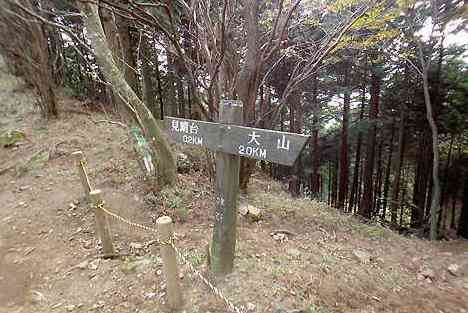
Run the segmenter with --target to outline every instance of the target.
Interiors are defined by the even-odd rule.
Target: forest
[[[239,183],[241,190],[247,190],[252,173],[262,171],[286,184],[292,195],[326,202],[340,211],[378,222],[398,231],[435,239],[468,238],[468,144],[467,5],[462,1],[363,1],[343,0],[321,1],[300,0],[188,1],[24,1],[2,0],[0,13],[1,53],[14,74],[25,78],[38,94],[37,107],[45,119],[54,119],[60,114],[57,103],[58,90],[85,102],[86,106],[119,114],[123,120],[142,129],[156,161],[157,184],[174,184],[176,168],[172,149],[162,134],[163,128],[159,121],[167,116],[216,121],[221,99],[241,99],[244,106],[243,125],[310,135],[310,139],[299,160],[291,167],[245,159],[241,160]]]
[[[329,1],[246,1],[241,5],[236,1],[164,1],[153,3],[141,1],[100,1],[98,8],[77,5],[68,1],[4,1],[0,21],[2,37],[1,51],[14,73],[25,76],[40,96],[39,108],[46,119],[58,116],[55,89],[62,88],[75,97],[92,101],[112,111],[126,112],[125,117],[148,131],[148,138],[160,131],[151,128],[154,119],[163,119],[165,115],[216,121],[220,99],[241,99],[244,104],[244,125],[308,134],[311,138],[299,161],[292,168],[242,159],[239,187],[245,190],[253,171],[261,170],[288,182],[290,193],[320,199],[343,211],[381,222],[395,229],[410,231],[421,229],[433,239],[457,234],[468,238],[468,217],[466,211],[466,182],[467,160],[467,97],[466,6],[463,1],[390,1],[372,2],[345,0]],[[156,155],[171,154],[162,141],[153,146]],[[162,165],[163,183],[173,181],[170,167]],[[113,56],[113,61],[109,56],[99,40],[105,40]],[[160,157],[161,162],[171,162],[170,158]]]
[[[455,0],[0,0],[0,308],[0,312],[81,312],[114,313],[140,312],[267,313],[468,313],[468,35],[468,1]]]

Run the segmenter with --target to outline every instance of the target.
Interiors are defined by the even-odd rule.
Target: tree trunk
[[[337,202],[338,196],[337,198],[338,190],[338,153],[337,151],[333,165],[333,172],[332,191],[332,197],[331,204],[333,207],[337,207]]]
[[[243,101],[244,109],[244,123],[249,124],[254,121],[256,100],[259,81],[259,75],[260,71],[259,66],[259,52],[258,23],[259,1],[255,0],[249,0],[244,2],[243,15],[245,22],[247,38],[247,49],[245,57],[245,64],[239,76],[238,90],[239,98]],[[246,191],[250,177],[255,168],[255,160],[242,157],[241,159],[240,172],[240,187],[242,191]]]
[[[64,55],[63,50],[64,44],[62,36],[59,30],[49,26],[46,30],[46,35],[49,39],[49,62],[52,70],[51,70],[54,80],[55,86],[62,86],[64,79]],[[54,6],[54,2],[44,1],[41,4],[46,11],[53,12]],[[53,19],[53,14],[45,13],[48,19]]]
[[[172,54],[166,48],[167,68],[167,75],[166,84],[169,102],[169,103],[166,100],[166,104],[170,104],[169,105],[168,113],[170,116],[177,117],[179,116],[178,111],[178,106],[176,94],[175,83],[176,78],[175,77],[175,66]]]
[[[129,20],[122,17],[116,15],[115,19],[119,36],[119,42],[121,51],[118,55],[122,57],[121,64],[122,62],[122,69],[124,73],[124,77],[137,96],[141,97],[140,89],[138,88],[139,84],[136,61],[136,56],[134,52],[134,48],[137,44],[130,34],[129,24]]]
[[[425,216],[429,214],[426,208],[430,208],[427,205],[428,188],[431,183],[430,175],[430,171],[432,159],[430,134],[428,129],[424,129],[420,137],[420,141],[419,146],[420,156],[418,159],[414,185],[413,200],[414,206],[412,206],[411,215],[411,227],[416,228],[421,228],[423,225]]]
[[[153,74],[153,69],[151,65],[152,57],[152,53],[150,43],[146,35],[142,35],[141,53],[142,75],[144,95],[143,99],[145,103],[155,117],[159,115],[159,110],[158,106],[156,102],[156,94],[154,88],[154,84],[152,80]]]
[[[382,166],[382,158],[383,142],[380,142],[378,146],[377,162],[377,169],[375,183],[374,191],[373,210],[372,216],[378,216],[380,212],[380,202],[382,187],[382,175],[383,171]]]
[[[438,130],[433,114],[432,106],[429,91],[428,73],[428,69],[426,66],[423,73],[423,80],[424,96],[426,107],[427,119],[429,123],[432,135],[433,162],[432,163],[432,177],[433,183],[430,212],[431,216],[430,223],[430,240],[438,240],[438,229],[437,224],[440,205],[440,197],[441,189],[440,191],[439,168],[439,151],[438,134]]]
[[[395,132],[395,122],[394,119],[391,125],[391,137],[389,145],[389,149],[386,167],[386,169],[384,181],[384,191],[383,195],[382,212],[381,219],[384,220],[386,219],[386,215],[388,199],[388,194],[390,187],[390,179],[391,167],[393,155],[393,144]]]
[[[112,52],[114,60],[119,69],[123,71],[122,56],[118,54],[120,54],[120,48],[118,36],[118,31],[117,26],[114,20],[114,15],[111,8],[107,6],[101,6],[99,10],[102,26],[106,36],[107,44]],[[126,108],[126,106],[122,99],[117,95],[112,92],[112,86],[105,85],[105,89],[110,101],[113,105],[115,110],[118,111]]]
[[[31,23],[29,24],[31,39],[31,54],[32,60],[27,62],[31,62],[31,70],[24,74],[33,77],[33,83],[39,93],[40,101],[40,107],[42,115],[47,118],[53,117],[57,117],[58,113],[55,93],[53,89],[54,85],[54,80],[52,75],[50,61],[48,45],[48,39],[43,25],[39,23]],[[24,1],[25,6],[32,11],[37,11],[37,8],[28,1]],[[32,66],[34,62],[38,66],[36,67]]]
[[[312,139],[312,155],[313,153],[312,162],[311,192],[314,196],[318,197],[320,190],[320,155],[319,137],[320,121],[320,104],[318,100],[318,80],[317,75],[313,75],[312,89],[313,120]]]
[[[348,143],[348,136],[349,114],[350,109],[351,93],[349,81],[349,71],[351,70],[351,66],[347,65],[343,68],[345,68],[343,84],[345,89],[344,92],[343,113],[342,122],[341,138],[340,157],[339,185],[338,198],[338,209],[345,211],[345,203],[348,192],[349,176]]]
[[[441,213],[439,219],[440,231],[443,232],[447,227],[447,219],[449,208],[446,203],[447,195],[447,187],[449,176],[449,170],[451,162],[452,156],[453,145],[455,136],[452,134],[450,141],[449,148],[444,170],[443,179],[441,187]]]
[[[350,198],[348,208],[348,212],[353,212],[356,203],[359,203],[359,198],[358,194],[359,184],[360,169],[361,157],[362,135],[361,131],[358,132],[356,147],[355,163],[354,167],[353,180],[350,194]],[[360,109],[359,122],[362,121],[364,115],[365,99],[366,101],[365,92],[365,83],[362,87],[361,105]]]
[[[331,193],[332,187],[332,162],[330,161],[328,161],[328,176],[327,193],[327,203],[330,207],[332,205],[331,201],[332,201]]]
[[[289,98],[290,113],[290,117],[289,132],[294,133],[300,132],[302,127],[300,120],[302,118],[301,114],[300,103],[300,97],[298,93],[293,93]],[[291,176],[290,179],[289,190],[293,196],[299,196],[299,186],[300,182],[299,180],[299,176],[301,172],[299,166],[299,160],[290,168],[290,172]]]
[[[397,224],[397,219],[398,209],[400,205],[399,196],[401,175],[401,171],[403,160],[404,153],[405,135],[405,109],[404,105],[400,105],[400,121],[398,135],[398,154],[394,168],[393,175],[394,178],[392,186],[391,212],[391,224],[395,227]]]
[[[359,214],[366,218],[371,218],[372,208],[372,181],[374,169],[375,148],[377,127],[376,126],[379,105],[380,97],[380,82],[381,78],[374,71],[371,76],[371,87],[370,92],[371,94],[369,119],[371,124],[368,136],[368,142],[366,148],[366,157],[364,167],[364,189],[360,207],[359,208]]]
[[[173,185],[176,181],[176,164],[173,154],[169,145],[162,133],[162,131],[150,111],[140,99],[125,80],[123,74],[118,68],[113,58],[112,53],[107,45],[103,29],[98,14],[98,5],[93,2],[78,2],[81,12],[85,16],[84,20],[88,32],[88,36],[92,46],[96,54],[96,59],[102,70],[107,80],[111,83],[114,93],[119,95],[123,98],[125,103],[135,109],[135,117],[142,128],[147,139],[150,143],[155,157],[158,179],[161,185]]]
[[[403,227],[404,213],[404,209],[406,200],[407,188],[405,182],[406,178],[405,177],[405,171],[403,167],[403,183],[402,185],[404,186],[402,192],[401,198],[401,202],[398,207],[397,209],[400,209],[400,215],[399,224],[400,228]],[[396,227],[396,224],[395,225]]]
[[[158,118],[161,120],[165,119],[164,118],[165,113],[164,109],[163,96],[162,86],[161,77],[159,66],[160,66],[157,54],[155,57],[155,72],[158,85],[158,91],[159,107],[159,111]]]
[[[179,117],[184,118],[186,117],[185,98],[184,86],[183,79],[183,75],[180,69],[182,66],[176,62],[175,61],[176,70],[176,74],[177,74],[175,78],[177,94],[178,105]]]
[[[467,176],[465,172],[464,178],[463,199],[463,203],[459,220],[458,227],[458,235],[466,239],[468,239],[468,174]],[[453,213],[455,216],[455,209]]]

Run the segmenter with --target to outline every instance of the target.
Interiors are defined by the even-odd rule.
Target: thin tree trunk
[[[436,123],[434,119],[432,106],[429,91],[428,73],[428,69],[426,66],[423,73],[423,79],[424,95],[426,107],[427,119],[429,123],[432,135],[433,162],[432,165],[432,177],[433,183],[430,213],[431,214],[430,225],[430,240],[438,240],[438,229],[437,225],[440,203],[440,197],[441,189],[440,191],[439,168],[439,152],[438,133],[438,129]]]
[[[338,155],[338,151],[337,151],[333,165],[333,173],[332,192],[332,205],[333,207],[337,207],[338,193],[338,168],[339,164],[338,161],[339,157]]]
[[[161,80],[161,76],[159,66],[159,62],[158,57],[156,54],[155,61],[155,72],[158,85],[158,89],[159,109],[159,114],[158,118],[161,120],[163,120],[165,115],[163,99],[162,84]]]
[[[176,78],[175,77],[175,67],[173,57],[171,53],[170,53],[168,49],[166,49],[167,67],[167,75],[166,84],[169,102],[169,107],[170,105],[168,112],[171,116],[175,117],[179,117],[178,111],[178,107],[176,94],[175,83]]]
[[[256,0],[250,0],[244,2],[243,14],[246,33],[247,49],[245,56],[245,64],[239,76],[238,90],[239,98],[243,101],[244,109],[244,123],[248,124],[254,121],[255,115],[255,107],[258,89],[260,68],[259,67],[259,29],[258,25],[259,9],[260,2]],[[241,191],[246,191],[250,177],[255,168],[255,160],[241,157],[239,178]]]
[[[192,118],[192,92],[191,85],[189,82],[187,85],[187,92],[188,110],[188,117],[191,118]]]
[[[357,214],[359,210],[359,206],[362,199],[363,183],[364,171],[362,169],[360,172],[359,174],[359,178],[357,186],[358,186],[357,193],[357,195],[355,203],[355,207],[353,213],[356,214]],[[364,160],[362,160],[360,166],[361,169],[363,168],[364,164]]]
[[[359,209],[359,214],[366,218],[371,218],[372,208],[372,181],[374,169],[375,148],[377,127],[376,128],[376,123],[380,98],[380,78],[374,71],[371,76],[371,87],[370,94],[371,92],[370,106],[371,104],[369,119],[372,124],[369,131],[368,137],[368,141],[366,149],[366,156],[364,170],[364,188],[363,195]]]
[[[345,90],[344,93],[343,112],[342,125],[341,136],[340,159],[340,171],[338,199],[338,209],[345,211],[345,201],[348,193],[349,175],[348,142],[348,136],[349,114],[351,97],[351,93],[349,83],[349,72],[351,68],[350,66],[345,66],[344,79],[344,86]]]
[[[312,146],[312,168],[311,187],[311,191],[313,195],[318,197],[320,190],[320,161],[321,157],[320,152],[319,138],[320,120],[320,104],[318,100],[318,80],[317,75],[314,75],[312,79],[312,97],[313,113]]]
[[[382,187],[382,176],[383,172],[382,165],[382,158],[383,142],[380,142],[378,146],[377,162],[377,169],[375,183],[374,191],[373,210],[373,216],[378,216],[380,212],[380,202]]]
[[[179,117],[184,118],[186,117],[185,101],[185,97],[183,80],[183,76],[180,70],[179,71],[180,65],[176,63],[176,68],[177,68],[176,72],[177,74],[175,78],[176,83],[177,97],[178,103]]]
[[[393,155],[393,144],[395,132],[395,122],[394,119],[391,125],[391,137],[389,145],[389,149],[386,168],[384,183],[384,190],[382,208],[382,212],[381,219],[384,220],[386,219],[386,215],[388,199],[388,194],[390,187],[390,179],[391,167]]]
[[[455,193],[452,194],[451,213],[452,213],[451,216],[450,228],[455,228],[456,214],[457,195],[456,193]]]
[[[353,180],[350,195],[348,210],[349,212],[353,212],[356,204],[359,203],[359,198],[358,194],[359,184],[360,169],[361,157],[362,135],[361,131],[358,132],[356,147],[355,163],[354,167]],[[363,118],[364,114],[365,100],[366,100],[365,93],[366,88],[364,83],[362,90],[361,103],[359,119],[359,122],[361,122]]]
[[[327,193],[327,202],[330,207],[332,203],[331,202],[332,196],[331,198],[332,182],[332,162],[330,161],[328,161],[328,176]]]
[[[301,127],[300,116],[301,113],[299,108],[301,104],[300,103],[300,97],[298,93],[294,93],[289,97],[290,111],[290,119],[289,132],[294,133],[299,132],[299,128]],[[289,190],[293,196],[299,196],[299,176],[300,172],[299,163],[301,162],[295,162],[291,169],[291,175],[290,179]]]
[[[118,68],[113,58],[112,53],[107,45],[104,33],[99,17],[97,4],[93,2],[78,2],[81,12],[85,17],[84,19],[90,42],[96,54],[96,59],[102,70],[106,78],[111,84],[115,94],[119,94],[125,101],[127,105],[135,109],[135,117],[141,126],[147,139],[150,143],[155,156],[158,179],[162,185],[173,185],[176,181],[176,163],[172,151],[161,130],[151,112],[139,98],[125,80],[123,74]]]
[[[141,95],[138,82],[138,77],[136,61],[136,56],[134,51],[138,44],[132,37],[130,33],[129,24],[128,20],[116,15],[115,20],[116,20],[117,28],[119,35],[119,42],[121,51],[118,55],[122,57],[121,61],[125,79],[136,94],[137,96],[141,98]]]
[[[159,113],[159,109],[156,102],[156,94],[154,89],[154,85],[152,81],[153,73],[153,68],[151,64],[152,59],[151,48],[148,38],[144,35],[142,35],[141,56],[142,72],[144,95],[144,101],[152,113],[156,117]]]
[[[398,154],[394,168],[393,175],[394,178],[392,186],[391,212],[391,224],[395,227],[397,224],[397,215],[398,209],[400,205],[399,197],[401,174],[401,170],[403,161],[405,140],[405,109],[404,105],[400,105],[400,121],[398,135]]]
[[[400,215],[399,224],[400,228],[403,227],[404,213],[405,203],[407,191],[406,185],[405,184],[402,191],[401,202],[398,207],[400,210]],[[404,173],[403,171],[403,175],[404,177]]]
[[[463,203],[459,220],[458,227],[458,235],[459,235],[464,238],[468,239],[468,176],[465,172],[464,179],[463,199]],[[453,210],[453,214],[455,215],[455,210]]]
[[[451,162],[452,156],[453,145],[455,136],[453,135],[452,135],[450,140],[449,149],[445,166],[444,171],[442,184],[441,189],[441,213],[439,219],[440,231],[444,231],[446,229],[447,223],[447,219],[449,208],[446,204],[447,194],[447,187],[449,176],[449,170]]]

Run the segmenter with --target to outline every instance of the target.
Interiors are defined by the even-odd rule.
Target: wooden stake
[[[233,269],[236,241],[236,230],[238,206],[239,184],[240,156],[218,152],[216,155],[216,183],[217,193],[215,219],[211,249],[211,269],[214,274],[220,276],[230,273]],[[224,128],[225,132],[229,130],[229,124],[241,124],[243,119],[243,107],[241,101],[223,101],[220,106],[219,113],[219,122],[226,124]]]
[[[103,249],[104,258],[107,258],[115,256],[115,252],[114,250],[111,232],[108,224],[107,217],[103,211],[96,205],[102,204],[101,191],[99,190],[93,190],[89,192],[91,202],[93,206],[95,214],[95,220],[96,232],[98,236],[102,243]]]
[[[179,281],[177,266],[176,254],[174,248],[169,244],[173,238],[173,232],[172,219],[167,216],[163,216],[157,219],[156,223],[160,232],[161,252],[163,263],[163,268],[167,286],[168,305],[171,310],[177,310],[181,308],[182,304],[182,296]]]
[[[81,181],[85,192],[86,199],[89,199],[89,194],[91,190],[91,188],[88,176],[84,164],[85,164],[85,160],[84,155],[82,151],[77,151],[72,153],[72,155],[75,160],[75,161]]]

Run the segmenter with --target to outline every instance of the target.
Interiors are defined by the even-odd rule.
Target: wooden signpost
[[[289,166],[293,165],[307,141],[308,137],[304,135],[242,126],[243,106],[241,101],[233,100],[222,100],[219,110],[219,123],[169,117],[165,118],[168,129],[168,133],[176,142],[204,147],[216,152],[216,185],[217,195],[216,199],[215,222],[211,247],[211,269],[215,274],[222,275],[232,272],[236,241],[236,225],[238,206],[240,156],[273,162]]]

